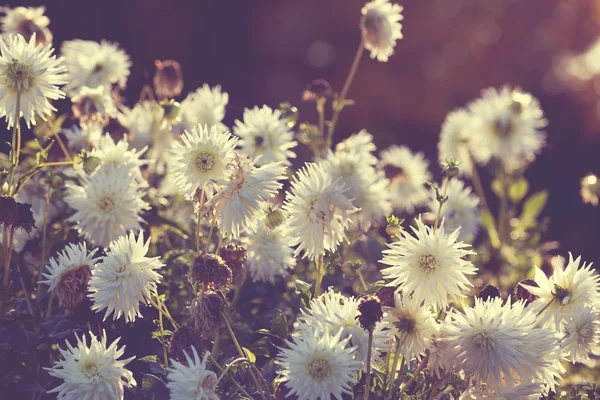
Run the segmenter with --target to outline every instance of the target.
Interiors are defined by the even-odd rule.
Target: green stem
[[[196,245],[197,253],[200,253],[201,240],[200,237],[202,213],[203,208],[204,204],[205,190],[205,186],[203,185],[200,196],[199,201],[197,217],[196,232]]]
[[[362,272],[360,268],[357,270],[357,274],[358,276],[360,281],[364,291],[368,289],[368,285],[366,283],[362,274]]]
[[[248,398],[250,399],[252,398],[243,387],[240,386],[240,385],[234,378],[227,375],[238,389]],[[209,353],[209,358],[212,363],[216,366],[220,373],[221,375],[225,371],[218,363],[215,358],[211,355]]]
[[[69,160],[73,159],[72,158],[67,148],[61,138],[58,132],[54,131],[53,133],[58,142],[61,149],[65,157]]]
[[[50,162],[48,162],[43,164],[42,166],[44,167],[57,166],[61,166],[74,165],[74,161],[72,160],[68,161]]]
[[[508,176],[503,170],[500,177],[502,186],[502,191],[500,201],[500,206],[497,224],[498,228],[498,232],[501,244],[506,242],[507,219],[508,197]]]
[[[165,369],[169,367],[168,356],[167,352],[166,341],[164,336],[165,335],[161,336],[161,345],[162,343],[164,361]],[[164,331],[163,318],[163,312],[160,307],[159,312],[159,325],[161,333],[165,332]],[[160,297],[156,294],[157,301],[158,305],[162,307],[162,303]]]
[[[11,157],[10,161],[13,167],[10,169],[9,184],[9,195],[14,195],[14,189],[13,184],[15,172],[17,167],[19,163],[20,147],[20,134],[21,136],[20,127],[20,93],[18,90],[17,93],[16,104],[13,124],[11,147]]]
[[[12,256],[12,252],[14,243],[14,227],[11,226],[9,230],[6,224],[4,227],[4,235],[3,240],[5,244],[5,250],[4,281],[4,287],[8,289],[9,281],[9,277],[10,265]]]
[[[366,379],[364,399],[369,400],[370,393],[371,379],[371,356],[372,352],[373,334],[373,326],[368,329],[369,336],[368,343],[367,360]]]
[[[425,366],[427,363],[428,356],[425,356],[421,361],[417,368],[410,379],[409,380],[403,387],[399,392],[399,396],[405,392],[410,386],[414,382],[421,371]]]
[[[316,297],[318,297],[321,293],[321,287],[322,281],[324,274],[324,265],[323,254],[318,254],[315,260],[316,276],[314,295]]]
[[[441,213],[444,202],[443,200],[441,202],[438,198],[439,207],[438,205],[438,210],[435,221],[433,227],[434,230],[438,230],[440,221],[441,215]],[[449,180],[447,176],[446,178],[445,176],[443,184],[443,188],[442,199],[444,199],[445,199],[447,192]]]
[[[393,358],[392,368],[389,381],[389,386],[386,398],[391,400],[393,385],[394,387],[394,382],[396,371],[398,364],[398,362],[401,344],[404,342],[399,341],[398,338],[395,338],[396,342],[396,346],[394,354],[394,360]]]
[[[160,305],[155,302],[150,298],[148,300],[149,304],[156,308],[159,313],[163,313],[164,315],[171,323],[176,329],[179,329],[180,325],[173,319],[165,305],[161,301],[161,305]]]

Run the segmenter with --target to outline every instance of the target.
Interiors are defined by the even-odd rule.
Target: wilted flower
[[[232,272],[232,282],[234,286],[238,286],[242,284],[246,274],[246,264],[248,256],[247,248],[233,243],[230,243],[225,246],[219,248],[218,252],[219,256],[223,259]]]
[[[537,287],[536,282],[530,279],[524,279],[517,284],[514,289],[512,294],[512,298],[513,302],[520,301],[524,301],[526,305],[528,305],[536,300],[538,297],[525,288],[525,286],[532,286]]]
[[[181,94],[183,87],[183,78],[180,64],[174,60],[163,60],[165,61],[156,60],[155,63],[156,70],[153,79],[154,91],[159,98],[173,98]]]
[[[0,218],[0,224],[6,227],[10,226],[14,229],[21,229],[29,233],[36,227],[34,216],[31,210],[31,204],[23,203],[16,201],[11,197],[2,195],[4,196],[0,196],[0,209],[2,212]]]
[[[371,58],[377,58],[378,61],[387,62],[389,57],[394,54],[394,48],[397,40],[403,37],[401,30],[402,27],[399,21],[403,19],[402,13],[403,8],[399,5],[390,3],[389,0],[373,0],[365,5],[361,10],[362,16],[360,24],[365,48],[370,51]]]
[[[501,296],[500,292],[498,288],[492,285],[488,284],[482,289],[477,297],[485,301],[496,298],[500,298]]]
[[[167,383],[172,399],[183,400],[220,400],[215,391],[216,389],[217,375],[213,372],[207,369],[206,362],[210,353],[206,352],[201,360],[195,347],[192,347],[193,360],[185,351],[185,358],[187,362],[187,366],[175,360],[172,360],[172,365],[168,370],[167,378],[169,382]]]
[[[211,253],[201,253],[195,260],[191,272],[191,278],[194,285],[199,285],[198,289],[199,291],[208,290],[219,290],[228,291],[232,283],[232,271],[222,258],[219,255]]]
[[[361,299],[357,307],[358,311],[357,319],[362,327],[367,330],[372,330],[380,322],[383,317],[383,313],[382,306],[381,302],[378,297],[374,296],[370,296]]]
[[[224,311],[227,303],[224,295],[220,292],[204,292],[206,293],[201,293],[196,296],[189,307],[189,309],[194,321],[194,327],[205,339],[212,340],[218,334],[223,324],[222,314]]]
[[[331,86],[327,80],[321,78],[312,81],[305,89],[302,94],[302,101],[313,102],[322,101],[327,99],[331,97],[333,93]]]
[[[581,178],[581,186],[580,193],[584,202],[584,203],[588,203],[594,206],[598,206],[598,199],[600,195],[600,180],[598,180],[597,176],[591,173]]]
[[[193,328],[189,326],[180,326],[174,333],[170,339],[168,351],[170,357],[178,361],[185,361],[185,352],[190,353],[192,347],[198,349],[202,352],[206,348],[200,334]]]

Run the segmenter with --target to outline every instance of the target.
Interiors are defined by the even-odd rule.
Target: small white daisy
[[[279,354],[275,363],[282,368],[277,372],[281,375],[277,380],[285,385],[289,390],[288,397],[295,395],[298,400],[330,399],[332,395],[336,400],[342,400],[342,394],[352,394],[351,384],[356,380],[356,376],[361,363],[354,360],[354,352],[355,348],[347,346],[349,338],[341,339],[342,330],[331,336],[330,331],[314,332],[305,329],[300,336],[294,337],[294,342],[285,341],[289,348],[280,348]]]
[[[141,156],[147,151],[147,146],[139,150],[130,147],[127,135],[118,141],[114,140],[108,132],[100,138],[94,150],[94,156],[99,157],[103,166],[107,166],[118,167],[123,166],[128,168],[138,184],[144,186],[148,185],[141,172],[140,167],[146,164],[149,160],[141,159]]]
[[[402,38],[401,27],[400,21],[403,19],[402,13],[403,7],[397,4],[390,3],[389,0],[373,0],[365,5],[361,11],[362,16],[360,25],[366,49],[370,51],[371,58],[377,58],[378,61],[387,62],[389,57],[394,54],[394,49],[397,40]]]
[[[99,86],[109,86],[116,85],[121,88],[125,87],[127,79],[130,73],[131,62],[129,56],[115,44],[104,41],[100,43],[94,41],[80,40],[75,40],[67,41],[62,44],[61,51],[65,59],[65,64],[68,71],[68,84],[64,87],[68,93],[73,95],[78,93],[84,86],[95,88]]]
[[[227,93],[221,91],[221,86],[218,85],[212,88],[205,83],[202,87],[191,93],[181,102],[180,127],[180,132],[191,129],[199,125],[216,126],[217,132],[222,133],[229,130],[222,122],[225,115],[225,111],[229,98]]]
[[[461,175],[471,176],[473,166],[471,160],[469,153],[468,143],[471,135],[472,121],[472,115],[465,109],[457,109],[448,114],[442,126],[440,135],[440,139],[437,146],[439,154],[439,163],[441,164],[453,159],[459,163],[458,167]]]
[[[90,292],[89,297],[93,300],[92,310],[99,312],[105,309],[104,321],[113,313],[113,321],[124,315],[126,322],[132,321],[141,316],[139,308],[140,302],[145,303],[156,293],[157,285],[162,277],[156,270],[164,266],[159,257],[146,257],[150,242],[149,238],[144,244],[144,236],[142,231],[136,240],[134,233],[130,231],[129,235],[125,235],[110,243],[106,256],[96,266],[93,270],[90,282]]]
[[[71,127],[63,129],[61,133],[66,137],[69,149],[78,152],[84,149],[88,150],[93,147],[97,146],[102,136],[102,128],[97,125],[86,125],[84,128],[79,125],[72,125]]]
[[[50,104],[49,99],[53,100],[65,97],[65,94],[57,87],[66,83],[66,69],[63,63],[63,58],[56,58],[50,45],[36,45],[34,33],[28,43],[22,35],[10,36],[6,39],[0,38],[0,117],[6,117],[8,124],[7,128],[13,127],[17,121],[15,119],[15,113],[18,107],[20,112],[18,118],[23,117],[28,127],[36,123],[35,118],[36,114],[44,120],[56,109]]]
[[[280,110],[274,110],[265,105],[261,108],[247,109],[244,110],[243,121],[235,120],[234,133],[240,137],[239,145],[242,151],[246,153],[253,159],[257,157],[261,156],[257,162],[258,165],[274,162],[283,162],[287,165],[292,165],[288,158],[295,158],[296,154],[289,149],[296,147],[297,142],[293,140],[293,132],[289,127],[286,120],[283,118]]]
[[[171,360],[171,367],[168,368],[168,373],[167,378],[169,382],[167,384],[172,399],[183,400],[220,400],[215,392],[216,388],[217,376],[214,372],[207,369],[206,364],[209,353],[205,353],[201,360],[195,348],[192,345],[193,360],[184,350],[187,366],[175,360]]]
[[[75,348],[66,340],[67,349],[59,349],[63,359],[54,363],[54,368],[44,368],[51,376],[65,381],[57,387],[47,393],[57,393],[57,399],[64,400],[79,400],[83,399],[90,400],[124,400],[124,387],[137,386],[131,372],[124,367],[136,357],[120,360],[118,359],[124,355],[125,347],[117,348],[120,337],[107,347],[106,331],[103,331],[100,341],[91,331],[89,334],[91,338],[89,347],[85,335],[82,340],[76,333],[77,346]]]
[[[585,363],[590,361],[590,356],[594,355],[596,356],[600,355],[600,327],[599,312],[595,309],[590,307],[586,307],[574,311],[571,315],[569,315],[563,323],[561,334],[562,335],[561,346],[562,351],[571,363]]]
[[[355,154],[360,159],[359,163],[362,165],[376,166],[378,159],[374,154],[377,149],[373,141],[373,136],[364,129],[356,133],[353,134],[336,145],[335,150],[336,153],[344,153],[346,152]]]
[[[424,183],[432,180],[432,176],[428,169],[429,163],[421,152],[414,154],[405,146],[399,146],[393,145],[381,153],[381,161],[379,166],[385,173],[385,175],[390,181],[389,191],[391,195],[392,205],[395,209],[409,213],[413,213],[416,207],[424,205],[429,198],[430,192]]]
[[[298,171],[292,184],[291,190],[287,194],[283,209],[290,216],[284,227],[284,234],[290,239],[290,245],[297,246],[295,254],[303,253],[303,257],[307,257],[311,260],[326,250],[335,251],[340,242],[346,238],[345,230],[350,224],[350,215],[358,210],[344,194],[349,189],[339,180],[333,181],[330,172],[321,164],[307,163],[303,168]]]
[[[545,133],[540,130],[547,125],[538,101],[531,94],[507,87],[503,87],[499,92],[493,88],[488,88],[482,92],[482,97],[468,106],[472,116],[471,135],[469,142],[471,152],[476,160],[482,164],[487,164],[492,158],[499,160],[507,172],[514,171],[530,163],[545,144]]]
[[[384,257],[380,262],[391,266],[382,270],[384,278],[391,280],[388,285],[399,287],[405,294],[413,297],[417,303],[423,302],[427,305],[432,305],[438,308],[447,306],[449,298],[464,297],[463,291],[468,289],[472,285],[467,276],[475,274],[477,269],[471,262],[464,258],[475,253],[469,250],[470,245],[457,241],[459,229],[449,234],[445,233],[444,223],[437,229],[425,226],[421,220],[417,218],[416,227],[412,227],[415,237],[406,231],[402,231],[402,239],[387,245],[391,248],[384,251]]]
[[[0,18],[0,30],[5,36],[21,34],[28,41],[34,33],[38,44],[46,45],[52,43],[52,34],[48,28],[50,21],[48,17],[44,15],[46,10],[44,6],[39,7],[16,7],[12,9],[7,7],[0,8],[0,12],[6,14]]]

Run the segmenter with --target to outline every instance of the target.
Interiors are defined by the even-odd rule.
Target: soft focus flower
[[[93,88],[84,86],[75,94],[73,94],[71,99],[73,103],[72,109],[74,117],[80,120],[80,123],[84,125],[93,125],[98,124],[102,126],[106,125],[111,117],[115,117],[117,111],[110,91],[107,86],[100,86]]]
[[[459,167],[460,173],[467,176],[471,175],[473,166],[470,158],[468,147],[468,143],[471,136],[472,115],[465,109],[459,109],[453,111],[447,115],[442,127],[440,135],[440,139],[437,146],[439,154],[439,162],[440,164],[452,159],[459,163]]]
[[[147,151],[147,146],[138,150],[134,148],[130,148],[127,135],[118,141],[116,141],[107,133],[100,138],[94,150],[93,155],[99,158],[102,166],[109,166],[118,167],[123,166],[128,168],[129,172],[134,178],[136,182],[142,186],[148,186],[148,184],[142,175],[140,167],[149,161],[140,158]]]
[[[136,104],[133,108],[121,107],[117,119],[128,131],[128,141],[133,148],[142,148],[156,143],[156,150],[165,157],[169,154],[164,150],[171,146],[172,138],[166,126],[162,122],[164,110],[155,103],[148,101],[143,101]]]
[[[61,384],[47,393],[57,393],[57,399],[66,400],[79,400],[83,399],[90,400],[124,400],[124,387],[137,386],[131,372],[124,367],[136,357],[120,360],[124,353],[125,347],[117,348],[120,337],[107,347],[107,332],[103,331],[100,341],[93,333],[89,333],[91,339],[89,347],[85,335],[82,339],[75,334],[78,346],[74,347],[67,341],[67,350],[59,349],[63,359],[54,363],[54,368],[43,368],[54,377],[65,381]]]
[[[65,59],[65,64],[68,70],[66,90],[71,95],[77,94],[84,86],[91,88],[96,88],[99,86],[109,86],[109,90],[114,85],[124,89],[128,77],[130,73],[129,69],[131,65],[129,56],[115,44],[106,41],[98,42],[77,39],[64,42],[61,48],[61,52]]]
[[[47,267],[47,273],[43,273],[44,280],[39,281],[50,286],[48,290],[56,290],[57,292],[60,305],[68,308],[72,308],[82,300],[85,296],[89,279],[91,276],[91,271],[100,258],[93,258],[97,250],[88,251],[85,243],[67,245],[62,252],[58,253],[57,258],[51,258]]]
[[[354,360],[354,347],[347,347],[349,338],[341,339],[342,329],[333,336],[327,330],[318,332],[305,330],[299,336],[294,337],[294,342],[286,341],[289,348],[280,348],[279,354],[275,363],[282,368],[277,372],[281,375],[277,380],[285,385],[289,390],[288,397],[294,395],[300,400],[329,399],[333,396],[338,400],[342,400],[342,394],[348,394],[352,393],[351,385],[354,381],[361,362]]]
[[[426,305],[432,305],[437,308],[444,307],[448,304],[448,298],[464,297],[463,291],[472,286],[467,276],[476,274],[476,268],[471,262],[464,259],[467,255],[474,254],[464,242],[457,242],[459,230],[446,234],[443,221],[438,229],[426,226],[417,218],[416,227],[412,227],[415,237],[406,231],[402,231],[402,238],[388,245],[389,249],[384,251],[384,257],[381,263],[391,266],[382,270],[384,278],[392,280],[388,285],[397,287],[404,293],[413,297],[418,304],[424,301]]]
[[[201,360],[195,347],[192,347],[193,360],[185,351],[185,355],[187,366],[175,360],[171,360],[172,364],[168,369],[167,378],[169,382],[167,384],[172,399],[183,400],[220,400],[215,391],[215,387],[217,380],[217,376],[214,372],[207,369],[206,362],[209,354],[207,351]]]
[[[335,145],[335,154],[346,153],[352,153],[361,160],[357,163],[364,165],[375,166],[378,162],[377,158],[374,154],[377,149],[373,141],[373,136],[364,129],[354,134]]]
[[[547,125],[538,101],[532,95],[519,90],[504,87],[499,91],[493,88],[488,88],[482,92],[482,97],[469,105],[469,109],[472,115],[471,136],[469,143],[470,149],[475,159],[482,164],[487,164],[492,158],[500,161],[505,170],[509,172],[519,169],[531,162],[545,144],[545,133],[540,130]]]
[[[172,98],[180,95],[183,88],[183,78],[180,64],[174,60],[156,60],[155,63],[156,70],[153,79],[153,84],[156,95],[160,98]]]
[[[35,34],[27,42],[22,35],[10,36],[5,40],[0,36],[0,117],[5,117],[8,123],[7,128],[11,128],[16,123],[15,114],[17,107],[20,112],[18,118],[23,117],[28,127],[36,123],[35,118],[36,114],[44,120],[56,109],[50,104],[49,99],[53,100],[65,97],[65,94],[57,87],[67,82],[65,72],[64,60],[53,55],[54,49],[49,46],[36,45]]]
[[[393,145],[381,153],[381,161],[379,165],[381,169],[385,172],[386,177],[390,180],[389,190],[391,197],[392,205],[395,209],[409,213],[413,213],[415,208],[425,204],[429,198],[430,193],[424,183],[431,180],[432,176],[428,169],[429,163],[421,152],[414,154],[407,147]]]
[[[571,363],[587,363],[592,355],[600,355],[600,326],[599,313],[595,308],[588,307],[577,309],[567,317],[562,326],[561,334],[563,335],[561,343],[561,350]]]
[[[403,37],[401,30],[402,27],[399,21],[403,19],[402,13],[403,8],[397,4],[390,3],[389,0],[373,0],[365,5],[361,11],[362,16],[360,24],[365,48],[370,51],[371,58],[377,58],[378,61],[387,62],[389,57],[394,54],[394,48],[397,40]]]
[[[321,254],[326,250],[335,251],[340,242],[346,238],[345,230],[350,224],[349,217],[351,213],[358,211],[344,194],[349,189],[339,180],[333,181],[330,173],[322,165],[308,163],[298,171],[286,198],[283,208],[290,216],[284,227],[283,233],[290,239],[289,245],[297,246],[295,254],[303,253],[303,257],[312,259]]]
[[[598,206],[598,199],[600,195],[600,181],[596,175],[590,173],[581,179],[581,186],[580,193],[584,203],[588,203],[594,206]]]
[[[79,125],[72,125],[71,127],[63,129],[61,133],[66,137],[69,149],[78,152],[84,149],[88,149],[97,146],[102,136],[102,127],[95,125],[90,125],[83,127]]]
[[[189,130],[198,125],[205,126],[203,125],[214,126],[220,134],[228,130],[222,121],[225,115],[225,111],[229,98],[227,93],[221,91],[221,86],[218,85],[212,88],[205,84],[202,87],[191,93],[181,102],[181,131],[185,130]]]
[[[35,33],[36,44],[46,45],[52,42],[52,32],[47,28],[50,22],[49,18],[43,14],[47,11],[44,6],[39,7],[16,7],[12,9],[7,7],[0,9],[5,15],[0,18],[0,31],[5,35],[15,35],[19,34],[23,36],[28,42]]]
[[[197,189],[202,189],[205,185],[221,180],[225,177],[227,165],[233,160],[237,139],[227,132],[219,132],[216,126],[197,125],[190,132],[186,131],[181,137],[181,142],[173,143],[172,152],[171,169],[175,183],[187,198],[193,198]]]
[[[109,249],[105,257],[96,266],[93,270],[90,282],[90,297],[94,303],[91,309],[97,312],[105,310],[104,321],[112,312],[114,321],[124,315],[126,322],[133,321],[141,315],[139,308],[140,302],[147,303],[156,292],[156,284],[161,281],[161,276],[156,270],[164,266],[158,257],[146,257],[150,242],[149,238],[144,244],[144,236],[142,231],[137,238],[132,232],[110,243]]]
[[[451,342],[445,340],[445,333],[441,329],[445,326],[443,325],[438,327],[438,331],[432,336],[429,351],[429,356],[427,360],[427,365],[432,375],[435,375],[438,379],[442,378],[445,374],[452,373],[455,368],[455,363],[456,355]]]
[[[489,388],[484,385],[477,385],[469,387],[461,396],[459,400],[538,400],[542,393],[542,385],[539,383],[531,383],[523,384],[508,388],[499,388],[493,389]]]
[[[235,122],[234,133],[240,137],[239,145],[242,151],[246,153],[253,159],[261,156],[257,161],[257,165],[261,165],[273,162],[283,162],[287,165],[292,165],[288,158],[295,158],[296,154],[291,149],[297,146],[297,142],[293,140],[293,133],[286,121],[282,116],[280,110],[274,110],[265,105],[261,108],[247,109],[244,110],[243,121],[237,120]]]
[[[597,307],[600,302],[600,276],[592,267],[592,263],[581,265],[581,256],[575,260],[570,252],[567,266],[557,260],[553,264],[554,270],[549,279],[540,268],[535,267],[535,282],[539,287],[523,285],[529,292],[539,297],[531,304],[540,314],[539,319],[548,327],[560,331],[561,321],[569,316],[573,316],[577,309],[587,307]]]

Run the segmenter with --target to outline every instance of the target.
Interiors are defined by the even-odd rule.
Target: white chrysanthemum
[[[297,262],[293,254],[293,249],[288,245],[289,239],[283,234],[281,225],[271,230],[267,229],[264,222],[264,218],[259,214],[254,218],[255,222],[251,230],[254,231],[240,239],[247,251],[247,267],[253,281],[263,281],[274,283],[277,276],[287,276],[288,270],[293,268]]]
[[[47,268],[47,273],[42,274],[45,279],[39,282],[49,285],[49,290],[55,290],[60,283],[63,276],[72,271],[82,267],[93,268],[100,258],[94,258],[97,248],[89,251],[87,249],[86,243],[81,243],[77,244],[70,244],[65,247],[62,252],[59,252],[57,256],[50,259]]]
[[[327,167],[330,171],[333,180],[341,179],[347,189],[345,196],[354,200],[352,204],[361,210],[351,215],[353,227],[367,231],[373,223],[377,223],[392,212],[389,187],[390,182],[386,179],[383,172],[377,170],[369,164],[365,164],[366,156],[358,154],[352,151],[329,152],[326,159]]]
[[[34,33],[28,43],[21,35],[9,36],[6,40],[0,37],[0,117],[6,117],[8,124],[7,128],[11,128],[16,123],[15,114],[18,106],[20,112],[18,118],[23,117],[28,127],[36,123],[35,118],[36,114],[44,120],[56,109],[50,104],[49,99],[55,100],[66,97],[64,93],[58,89],[58,85],[66,84],[65,66],[63,64],[63,58],[52,55],[54,49],[49,45],[36,45]]]
[[[172,399],[183,400],[220,400],[215,391],[215,387],[217,380],[217,376],[214,372],[207,369],[206,362],[209,354],[207,351],[201,360],[195,348],[192,345],[193,360],[184,350],[187,366],[175,360],[171,360],[171,365],[168,369],[167,379],[170,381],[167,384]]]
[[[216,126],[217,132],[222,133],[229,130],[222,122],[225,115],[225,111],[229,98],[227,93],[221,91],[221,86],[218,85],[212,88],[205,83],[202,87],[191,93],[181,102],[181,107],[180,116],[181,120],[180,125],[180,131],[189,130],[198,125]]]
[[[589,363],[591,355],[600,355],[600,327],[599,312],[590,306],[576,310],[567,317],[562,326],[562,332],[561,349],[563,353],[571,363]]]
[[[97,146],[102,136],[102,128],[97,125],[90,125],[83,127],[79,125],[74,125],[70,127],[63,129],[62,133],[67,139],[69,149],[78,152],[85,148],[87,150],[93,147]]]
[[[439,330],[445,325],[437,327],[439,328],[437,332],[433,335],[430,347],[429,348],[429,356],[427,360],[427,365],[432,375],[434,374],[438,379],[442,378],[445,374],[452,373],[455,369],[455,363],[456,355],[452,345],[449,341],[445,340],[445,333]]]
[[[452,232],[460,228],[457,240],[464,241],[471,243],[477,234],[480,225],[479,198],[473,194],[471,188],[465,185],[463,181],[457,178],[453,178],[449,180],[446,194],[448,198],[441,209],[440,218],[444,220],[444,225],[447,231]],[[429,211],[428,217],[433,221],[438,213],[439,205],[434,192],[432,192],[428,207]]]
[[[459,162],[459,170],[461,175],[471,176],[473,166],[471,160],[469,153],[468,143],[471,137],[472,119],[471,114],[465,109],[459,109],[453,111],[447,115],[442,127],[440,135],[440,139],[437,146],[439,155],[439,160],[440,164],[445,163],[451,159]]]
[[[244,110],[243,121],[237,120],[235,122],[234,133],[240,137],[239,145],[242,151],[246,153],[252,158],[260,157],[257,162],[258,165],[274,162],[283,162],[287,165],[292,165],[288,158],[295,158],[296,154],[289,149],[296,147],[297,142],[293,140],[293,132],[288,126],[287,121],[283,118],[280,110],[274,110],[265,105],[261,108],[247,109]]]
[[[365,5],[361,10],[362,16],[360,25],[362,32],[365,48],[370,51],[371,58],[377,58],[378,61],[387,62],[389,57],[394,54],[394,49],[397,40],[402,38],[401,27],[400,21],[403,19],[402,13],[403,7],[397,4],[390,3],[389,0],[373,0]]]
[[[129,69],[131,65],[130,57],[115,44],[104,41],[100,43],[94,41],[80,40],[79,39],[64,42],[61,48],[61,52],[65,59],[65,64],[68,71],[68,83],[64,89],[70,94],[76,94],[85,86],[92,88],[115,85],[124,88],[128,77],[130,73]]]
[[[430,192],[425,185],[425,181],[432,181],[432,176],[428,169],[429,163],[421,152],[413,154],[406,146],[399,146],[393,145],[381,153],[381,157],[380,168],[384,171],[386,176],[390,181],[389,191],[391,196],[392,206],[396,209],[409,213],[413,213],[416,207],[424,205],[429,198]]]
[[[301,335],[294,338],[294,342],[286,341],[289,348],[281,348],[277,359],[275,363],[280,366],[278,381],[282,382],[289,390],[288,397],[294,395],[299,400],[324,400],[334,398],[338,400],[342,400],[342,394],[352,394],[351,384],[355,381],[357,373],[361,363],[353,359],[355,348],[347,346],[349,338],[341,339],[342,329],[333,336],[328,330],[316,332],[308,330],[304,330]]]
[[[549,328],[559,331],[561,322],[567,317],[573,315],[576,310],[587,306],[596,308],[600,302],[600,276],[592,268],[592,263],[581,265],[581,256],[574,260],[572,254],[569,252],[569,261],[565,269],[563,263],[555,259],[553,263],[554,270],[552,275],[549,279],[540,268],[535,267],[535,281],[538,287],[523,285],[527,290],[538,297],[531,306],[541,313],[540,320]]]
[[[509,388],[504,388],[490,389],[483,385],[472,386],[462,393],[459,400],[538,400],[542,394],[542,385],[536,382],[524,384]]]
[[[0,8],[0,12],[6,14],[0,18],[0,31],[3,35],[20,34],[28,41],[35,32],[37,42],[41,44],[47,44],[52,42],[52,34],[47,27],[50,22],[49,18],[44,15],[46,8],[43,6],[39,7],[16,7],[12,9],[7,7]]]
[[[303,253],[303,257],[307,257],[312,260],[318,255],[323,254],[325,250],[334,251],[342,240],[346,239],[345,230],[351,222],[349,217],[351,213],[358,211],[344,194],[348,189],[341,180],[333,181],[330,173],[323,165],[308,163],[298,171],[292,184],[291,190],[287,194],[283,208],[289,215],[288,221],[284,226],[284,234],[289,238],[291,246],[298,246],[294,254]]]
[[[71,100],[73,104],[73,114],[85,125],[94,125],[99,124],[105,126],[108,122],[109,118],[116,116],[117,111],[109,86],[100,86],[93,88],[84,86],[76,93],[71,93]]]
[[[360,158],[360,164],[365,165],[374,166],[377,164],[378,160],[374,153],[376,151],[376,147],[373,141],[373,136],[364,129],[356,133],[353,134],[336,145],[335,150],[336,153],[342,153],[347,152],[355,154],[356,156]]]
[[[144,191],[131,174],[127,165],[116,167],[108,164],[100,168],[97,173],[92,176],[82,176],[79,183],[75,182],[68,182],[65,200],[76,212],[67,221],[75,223],[76,228],[80,235],[96,245],[105,246],[130,230],[140,231],[143,220],[139,214],[144,210],[149,209],[149,205],[142,199]]]
[[[473,307],[466,307],[462,313],[452,308],[445,321],[443,329],[457,356],[458,365],[478,384],[485,384],[489,389],[511,388],[519,384],[528,384],[534,382],[540,382],[554,388],[559,371],[555,371],[552,364],[558,357],[557,350],[557,337],[551,332],[538,326],[535,313],[531,308],[525,309],[524,301],[511,304],[510,299],[505,301],[500,298],[484,301],[477,298]]]
[[[104,330],[100,340],[90,331],[91,340],[89,346],[85,336],[81,339],[76,335],[77,345],[75,348],[66,340],[67,350],[59,349],[63,359],[54,363],[54,368],[44,368],[52,376],[65,381],[60,385],[47,393],[57,393],[57,399],[66,400],[124,400],[124,387],[136,386],[133,374],[124,367],[136,357],[120,360],[124,353],[125,347],[117,348],[120,337],[107,346],[106,332]]]
[[[146,304],[156,292],[156,285],[161,281],[161,276],[156,270],[164,266],[159,257],[146,257],[150,242],[149,238],[144,244],[144,236],[142,231],[136,240],[134,233],[130,231],[129,235],[125,235],[110,243],[109,250],[100,263],[93,269],[90,281],[90,297],[93,301],[92,310],[99,312],[106,309],[104,319],[105,321],[112,312],[114,321],[124,315],[126,322],[132,321],[141,316],[139,308],[140,302]]]
[[[384,251],[384,257],[381,263],[391,266],[382,270],[384,278],[392,280],[388,285],[399,287],[405,295],[410,295],[419,303],[424,301],[426,305],[432,305],[437,308],[444,307],[448,304],[448,298],[464,297],[463,291],[472,286],[467,275],[474,275],[477,269],[470,261],[463,259],[467,256],[474,253],[469,249],[470,245],[457,241],[459,230],[446,234],[443,221],[438,229],[426,226],[417,218],[416,223],[417,227],[412,227],[415,237],[406,231],[402,231],[402,239],[387,245],[391,248]]]
[[[350,338],[349,345],[356,347],[356,360],[360,361],[362,369],[366,368],[369,335],[367,330],[362,327],[357,319],[360,314],[358,307],[360,303],[359,299],[334,292],[331,287],[329,290],[318,297],[311,300],[308,308],[301,310],[301,314],[294,326],[296,330],[296,336],[303,335],[304,330],[312,331],[317,330],[335,332],[341,330],[341,339]],[[372,356],[371,355],[372,365],[382,362],[381,353],[387,350],[390,337],[387,323],[383,321],[375,325],[373,333]]]
[[[538,101],[532,96],[517,89],[503,88],[499,91],[493,88],[486,89],[482,93],[482,97],[469,105],[469,109],[472,115],[471,136],[469,143],[470,150],[477,161],[482,164],[486,164],[493,158],[499,160],[508,172],[521,168],[533,160],[545,143],[545,133],[540,130],[547,125]]]
[[[120,112],[117,117],[119,122],[129,131],[128,136],[128,140],[132,147],[137,148],[142,148],[146,146],[151,146],[154,142],[159,151],[167,148],[171,145],[172,137],[166,128],[166,124],[162,123],[164,114],[164,110],[155,103],[148,101],[142,101],[130,109],[126,107],[121,107]]]
[[[408,360],[415,358],[421,359],[426,350],[432,347],[434,334],[437,334],[437,324],[435,320],[435,315],[429,307],[420,305],[420,303],[399,293],[395,293],[395,307],[384,307],[385,314],[383,320],[386,321],[396,337],[401,344],[400,350],[403,356]]]
[[[101,137],[94,149],[94,156],[99,157],[102,162],[101,166],[110,166],[117,167],[124,166],[128,168],[131,174],[135,178],[136,182],[144,186],[148,185],[141,172],[140,167],[148,162],[148,160],[143,160],[139,158],[147,151],[147,146],[139,150],[132,148],[130,150],[127,134],[120,140],[116,142],[108,132]]]
[[[181,142],[173,143],[172,150],[173,155],[170,166],[174,181],[181,191],[187,198],[193,198],[197,190],[213,182],[221,182],[225,177],[227,165],[233,160],[235,154],[234,149],[238,140],[228,132],[219,132],[216,126],[211,127],[198,125],[190,131],[186,131],[181,137]]]

